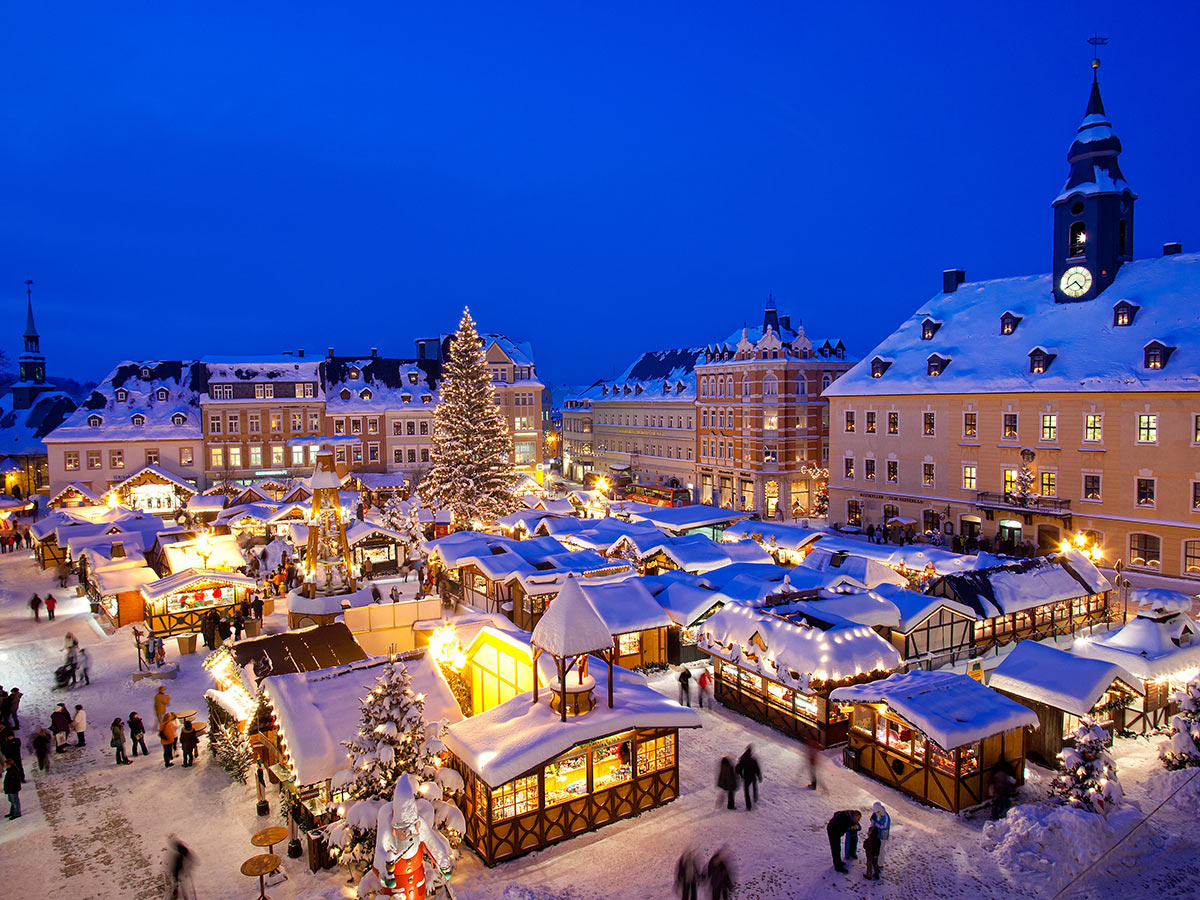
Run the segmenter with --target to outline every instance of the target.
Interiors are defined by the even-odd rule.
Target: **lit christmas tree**
[[[380,521],[383,527],[393,531],[400,532],[406,517],[402,502],[397,496],[393,495],[385,503],[380,514]]]
[[[1016,475],[1016,481],[1013,495],[1017,503],[1022,506],[1026,505],[1034,495],[1034,490],[1036,477],[1031,465],[1036,455],[1030,450],[1024,448],[1021,452],[1021,463]]]
[[[1182,691],[1176,693],[1173,699],[1180,709],[1179,713],[1172,717],[1170,739],[1160,747],[1160,757],[1167,769],[1175,769],[1200,767],[1200,675],[1189,681]]]
[[[434,508],[450,509],[457,527],[469,527],[473,521],[491,522],[517,508],[517,501],[512,491],[516,478],[510,464],[512,444],[508,428],[496,404],[490,373],[484,357],[482,342],[469,312],[465,310],[458,330],[450,345],[449,356],[441,386],[440,400],[434,412],[432,465],[421,486],[421,495]]]
[[[1084,716],[1074,736],[1075,746],[1064,749],[1059,755],[1063,768],[1051,784],[1051,794],[1076,807],[1092,812],[1105,813],[1119,804],[1123,797],[1123,791],[1117,777],[1116,765],[1106,748],[1108,732],[1096,725],[1090,717]]]
[[[245,733],[234,723],[214,722],[209,741],[210,748],[217,762],[240,784],[246,784],[248,775],[256,762],[255,754]]]

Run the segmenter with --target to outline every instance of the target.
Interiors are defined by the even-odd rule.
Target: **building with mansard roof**
[[[1081,531],[1103,548],[1105,560],[1150,572],[1200,577],[1200,316],[1200,256],[1168,243],[1159,257],[1134,259],[1134,209],[1137,199],[1117,163],[1121,149],[1094,75],[1085,115],[1069,148],[1067,181],[1052,202],[1051,273],[970,283],[959,269],[943,273],[943,290],[924,302],[858,365],[824,392],[832,407],[830,517],[841,522],[875,526],[892,519],[915,520],[923,530],[980,537],[1003,550],[1027,543],[1044,550]]]

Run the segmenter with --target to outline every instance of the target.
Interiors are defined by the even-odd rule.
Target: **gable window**
[[[123,402],[127,400],[127,391],[123,389],[117,389],[115,392],[115,399],[119,402]]]
[[[1138,414],[1138,420],[1137,443],[1157,443],[1157,414]]]
[[[977,467],[973,465],[963,465],[962,487],[966,490],[976,490],[977,482]]]
[[[927,375],[932,376],[940,376],[944,372],[951,359],[941,357],[936,354],[932,354],[927,359]]]
[[[932,340],[939,329],[942,323],[930,318],[923,320],[921,340]]]
[[[1057,429],[1057,414],[1043,414],[1041,417],[1041,440],[1055,442],[1058,440]]]
[[[1158,341],[1152,341],[1144,347],[1144,368],[1157,370],[1163,368],[1167,362],[1174,348],[1165,345]]]
[[[935,412],[925,412],[923,415],[923,434],[926,436],[935,436]]]
[[[145,422],[145,416],[141,414],[136,414],[131,417],[131,424],[136,427],[144,426]]]
[[[865,433],[872,434],[876,434],[876,428],[877,414],[873,411],[869,411],[865,413]]]
[[[1001,322],[1000,335],[1009,335],[1013,334],[1022,318],[1010,312],[1005,312],[1001,317]]]
[[[1161,540],[1157,536],[1140,533],[1130,534],[1130,561],[1132,565],[1157,569],[1161,567]]]
[[[845,411],[845,433],[853,433],[855,430],[855,411]]]
[[[977,413],[971,412],[963,413],[963,436],[970,438],[977,437]]]
[[[359,395],[360,399],[367,401],[371,400],[372,396],[371,389],[365,388],[360,391]]]
[[[1083,500],[1100,501],[1102,498],[1101,486],[1103,477],[1099,474],[1085,474],[1083,477]]]
[[[886,463],[886,479],[888,483],[898,483],[898,461],[894,460],[888,460]]]
[[[87,423],[89,427],[98,427],[102,424],[102,420],[100,416],[96,415],[92,415],[87,418]]]
[[[898,435],[898,412],[889,412],[887,415],[887,433],[890,435]]]
[[[882,376],[891,365],[891,361],[878,357],[874,357],[871,362],[871,373],[873,378],[878,378]]]
[[[156,391],[156,397],[158,401],[162,402],[168,400],[168,392],[166,388],[160,388]]]
[[[151,378],[151,372],[150,368],[146,366],[142,366],[140,370],[140,376],[143,380]]]
[[[876,461],[873,459],[864,459],[864,478],[869,481],[874,481],[876,477]]]
[[[1084,434],[1083,438],[1085,442],[1098,442],[1102,441],[1102,414],[1085,414],[1084,429]]]
[[[1005,413],[1003,417],[1002,435],[1004,439],[1016,439],[1018,436],[1018,414],[1014,413]]]
[[[934,486],[935,482],[935,463],[923,463],[922,480],[923,486]]]
[[[1139,307],[1123,299],[1113,306],[1113,325],[1116,327],[1123,327],[1132,325]]]
[[[1084,224],[1081,220],[1071,224],[1069,231],[1069,255],[1073,257],[1084,255],[1087,237]]]
[[[1035,347],[1029,354],[1029,372],[1036,374],[1042,374],[1046,371],[1056,355],[1040,347]]]

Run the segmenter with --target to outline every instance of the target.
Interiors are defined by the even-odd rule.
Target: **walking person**
[[[261,622],[263,618],[263,601],[260,595],[256,592],[254,595],[251,605],[254,618]]]
[[[170,702],[171,698],[167,692],[165,686],[160,685],[154,697],[153,705],[155,714],[156,724],[160,725]]]
[[[71,729],[71,717],[64,704],[59,703],[51,715],[51,729],[56,753],[62,753],[66,750],[67,735]]]
[[[48,773],[50,769],[49,752],[52,740],[51,736],[44,726],[39,725],[30,739],[30,745],[34,752],[37,762],[37,770],[42,773]]]
[[[55,612],[57,601],[52,594],[47,594],[44,602],[49,621],[53,621],[55,618]]]
[[[397,586],[393,585],[389,594],[392,603],[397,603],[399,600],[400,594]]]
[[[186,720],[182,728],[179,737],[183,760],[183,767],[193,767],[199,739],[199,732],[195,730],[191,720]]]
[[[675,884],[680,893],[681,900],[697,900],[698,884],[700,873],[694,850],[688,848],[681,854],[677,863]]]
[[[742,781],[745,803],[747,811],[752,810],[752,794],[754,802],[758,802],[758,784],[762,779],[761,769],[757,760],[752,753],[752,748],[749,744],[739,759],[735,771]]]
[[[810,774],[810,778],[809,789],[816,790],[818,787],[817,773],[820,756],[819,752],[820,748],[815,739],[811,737],[805,738],[806,750],[806,757]]]
[[[245,621],[240,611],[240,610],[235,613],[232,619],[233,631],[235,641],[240,641],[244,627]]]
[[[699,693],[698,697],[699,707],[703,708],[706,697],[710,698],[710,707],[712,704],[712,699],[710,694],[713,678],[707,667],[702,669],[697,681]]]
[[[90,658],[85,648],[80,648],[78,655],[78,664],[81,674],[81,680],[86,685],[90,685],[89,670]]]
[[[117,765],[126,765],[131,764],[125,749],[126,739],[124,723],[119,716],[112,721],[110,728],[112,737],[109,745],[115,749],[115,761]]]
[[[140,748],[143,755],[148,757],[148,751],[145,742],[145,726],[139,715],[135,711],[131,711],[128,720],[130,740],[132,748],[132,756],[136,757]]]
[[[86,742],[85,738],[86,728],[86,714],[82,705],[76,704],[71,726],[77,737],[76,747],[84,747]]]
[[[9,701],[8,720],[14,729],[20,729],[19,712],[20,701],[23,695],[19,688],[13,688],[8,697]]]
[[[23,779],[18,769],[11,759],[5,759],[3,787],[11,808],[6,818],[11,819],[19,818],[22,814],[19,794],[21,789]]]
[[[856,810],[843,810],[834,814],[827,824],[827,831],[834,868],[837,872],[845,873],[849,871],[841,856],[841,846],[842,840],[851,827],[858,826],[862,814]]]
[[[684,666],[679,677],[679,688],[680,704],[686,704],[690,709],[690,686],[691,674],[688,668]]]
[[[727,793],[727,808],[731,810],[735,809],[735,795],[738,785],[738,777],[732,759],[728,756],[724,756],[720,763],[717,784],[718,789]]]
[[[29,602],[29,606],[33,612],[36,621],[40,621],[40,608],[42,604],[41,598],[35,593]]]
[[[881,843],[880,832],[878,826],[870,825],[867,836],[863,842],[863,847],[866,859],[866,871],[863,877],[869,880],[880,880],[879,858]]]
[[[706,875],[712,900],[727,900],[732,896],[733,880],[731,869],[723,849],[717,851],[711,858],[706,868]]]
[[[194,858],[188,847],[172,834],[168,851],[167,872],[168,884],[170,888],[169,899],[174,900],[195,900],[195,891],[191,871],[194,865]]]
[[[162,718],[158,734],[163,749],[164,767],[173,767],[173,752],[177,735],[174,723],[174,714],[168,713]]]
[[[877,873],[884,860],[890,835],[890,815],[880,802],[874,802],[869,823],[877,830],[880,845],[877,854],[876,863]]]

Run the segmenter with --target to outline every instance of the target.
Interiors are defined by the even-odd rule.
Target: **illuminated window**
[[[935,425],[936,417],[934,412],[925,412],[923,415],[923,434],[926,436],[935,436]]]
[[[963,437],[977,437],[977,413],[971,412],[963,413]]]
[[[75,451],[66,451],[64,454],[64,468],[68,470],[78,470],[80,466],[80,459],[79,452]]]
[[[1200,575],[1200,540],[1185,541],[1184,552],[1184,572],[1189,575]]]
[[[110,468],[115,469],[124,468],[124,463],[123,450],[110,450]]]
[[[855,411],[845,411],[845,433],[853,433],[855,430]]]
[[[975,490],[977,486],[977,467],[973,465],[964,465],[963,470],[962,487],[967,490]]]
[[[1058,437],[1057,432],[1057,414],[1043,414],[1041,417],[1041,439],[1044,441],[1057,441]]]
[[[1003,417],[1003,429],[1002,434],[1004,439],[1016,439],[1018,436],[1018,415],[1014,413],[1006,413]]]
[[[890,483],[898,483],[898,461],[892,460],[888,460],[886,464],[886,480]]]
[[[1137,441],[1140,443],[1157,443],[1157,414],[1142,414],[1138,416],[1138,431]]]
[[[239,468],[242,463],[241,446],[230,446],[228,450],[229,465],[233,468]]]
[[[492,818],[494,822],[538,810],[538,780],[536,774],[525,778],[517,779],[492,791]]]
[[[642,637],[640,632],[630,632],[618,636],[618,653],[622,656],[634,654],[640,654],[642,649]]]
[[[1102,415],[1098,414],[1086,414],[1084,425],[1084,441],[1091,442],[1098,442],[1102,441]]]
[[[1042,496],[1049,497],[1056,497],[1056,473],[1051,471],[1042,471],[1040,474],[1040,492]]]
[[[185,466],[189,467],[193,465],[193,450],[189,447],[180,448],[179,455],[181,466]]]
[[[642,775],[651,772],[669,768],[675,765],[675,740],[674,735],[666,735],[657,739],[639,744],[637,750],[637,764],[638,774]]]
[[[220,447],[214,447],[210,449],[210,457],[211,467],[215,469],[224,467],[224,450]]]
[[[864,478],[869,481],[874,481],[876,478],[876,461],[873,459],[866,459],[864,462]]]
[[[898,435],[898,412],[889,412],[887,415],[887,433],[890,435]]]
[[[877,414],[873,411],[868,411],[865,415],[865,433],[872,434],[876,434],[876,426]]]
[[[1017,470],[1009,468],[1003,470],[1003,489],[1005,494],[1011,494],[1015,492],[1017,488]]]
[[[935,483],[935,463],[923,463],[923,486],[933,486]]]
[[[1130,561],[1132,565],[1154,568],[1161,568],[1161,540],[1157,536],[1139,533],[1130,534]]]
[[[1156,480],[1153,478],[1138,478],[1136,481],[1136,501],[1138,506],[1154,506],[1155,502],[1156,486]]]
[[[854,479],[854,461],[853,457],[848,457],[844,459],[844,477],[847,479]]]
[[[557,759],[544,766],[545,804],[548,807],[587,795],[587,750],[580,750]]]
[[[1083,477],[1083,499],[1098,501],[1102,499],[1101,490],[1101,474],[1085,474]]]

